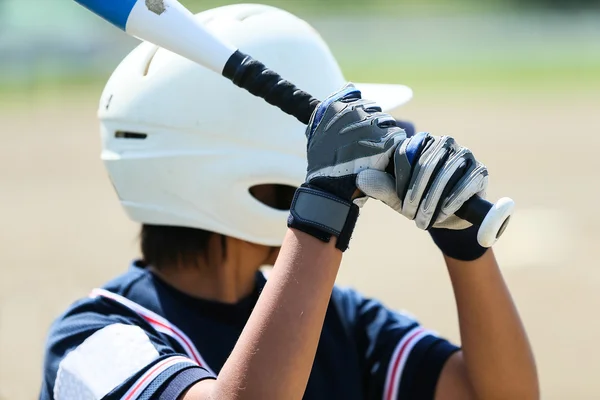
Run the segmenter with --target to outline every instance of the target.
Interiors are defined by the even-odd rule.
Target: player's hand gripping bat
[[[74,0],[80,4],[132,36],[149,42],[178,54],[218,73],[232,81],[236,85],[265,100],[270,104],[295,117],[304,124],[308,124],[311,115],[320,102],[309,94],[301,90],[261,63],[211,34],[195,19],[193,14],[176,0]],[[459,217],[479,226],[477,239],[482,247],[491,247],[502,234],[508,223],[514,208],[514,201],[509,198],[501,198],[495,205],[475,195],[455,213]]]

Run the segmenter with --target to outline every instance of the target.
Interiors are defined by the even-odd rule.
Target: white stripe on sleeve
[[[147,335],[142,329],[136,326],[121,324],[112,324],[97,331],[64,357],[60,364],[54,386],[54,399],[59,400],[95,400],[100,399],[127,380],[134,374],[158,358],[159,354]]]
[[[402,374],[409,356],[412,350],[419,341],[426,336],[434,334],[434,332],[428,331],[419,326],[414,328],[403,336],[397,345],[394,351],[389,364],[384,389],[383,400],[396,400],[398,395],[399,386],[401,381]]]
[[[128,391],[122,398],[122,400],[129,400],[136,399],[144,390],[150,384],[162,373],[172,366],[179,364],[186,364],[190,366],[199,366],[187,357],[179,356],[173,356],[162,360],[148,370],[132,385]]]

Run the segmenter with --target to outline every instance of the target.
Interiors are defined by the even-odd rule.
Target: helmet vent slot
[[[126,139],[133,139],[142,140],[146,139],[148,135],[144,133],[131,132],[125,131],[118,131],[116,132],[115,133],[115,138]]]
[[[237,16],[238,21],[243,21],[251,17],[252,17],[263,14],[268,10],[261,8],[257,9],[253,7],[248,10],[245,10],[245,12],[240,12]]]
[[[159,49],[159,47],[158,46],[154,46],[147,56],[147,60],[145,62],[143,73],[142,75],[145,76],[143,77],[148,76],[151,64]]]

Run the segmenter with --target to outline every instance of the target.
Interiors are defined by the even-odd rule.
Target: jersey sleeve
[[[409,399],[429,400],[434,398],[436,385],[442,369],[449,357],[460,348],[421,326],[414,318],[404,313],[390,310],[376,300],[365,298],[352,289],[335,289],[333,299],[337,304],[338,311],[356,345],[364,370],[363,377],[368,399],[381,399],[386,400]]]
[[[126,400],[165,399],[176,399],[193,384],[207,378],[213,378],[212,374],[185,355],[178,352],[163,338],[142,320],[134,315],[116,314],[94,307],[91,300],[73,309],[54,324],[48,337],[44,364],[44,380],[40,398],[44,400],[48,399],[63,400],[122,399]]]

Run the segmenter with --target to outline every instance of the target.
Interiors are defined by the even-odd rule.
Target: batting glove
[[[477,243],[477,227],[453,214],[468,200],[476,194],[484,199],[488,182],[488,169],[476,160],[470,150],[457,144],[453,138],[446,136],[434,136],[428,133],[421,132],[400,144],[393,156],[393,170],[395,177],[385,172],[372,170],[359,175],[357,183],[359,189],[367,195],[380,200],[410,220],[414,220],[418,228],[429,231],[435,242],[444,254],[462,260],[472,260],[481,256],[486,250]]]
[[[383,171],[388,165],[395,149],[406,137],[404,130],[397,127],[394,118],[384,113],[376,104],[361,97],[361,92],[351,84],[347,85],[323,101],[313,114],[306,131],[308,167],[306,181],[296,192],[291,209],[287,226],[301,230],[327,242],[332,235],[337,237],[337,247],[343,251],[347,249],[359,212],[367,197],[360,193],[357,186],[357,178],[367,170]]]

